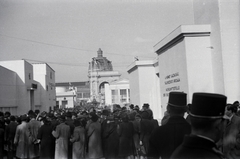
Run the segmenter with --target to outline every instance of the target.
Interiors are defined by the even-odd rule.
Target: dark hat
[[[168,105],[171,106],[179,108],[186,108],[187,106],[187,94],[183,92],[170,92],[169,95]]]
[[[191,108],[189,114],[194,117],[205,118],[222,118],[224,115],[226,105],[227,97],[223,95],[219,94],[207,93],[194,93],[193,95]]]
[[[149,108],[149,104],[148,103],[144,103],[143,106],[144,107]]]
[[[138,105],[136,105],[133,109],[135,110],[139,110],[140,109]]]
[[[28,119],[27,116],[28,115],[23,114],[25,115],[21,115],[20,118],[22,121],[26,121]]]
[[[110,112],[106,109],[102,110],[101,116],[102,115],[108,116]]]

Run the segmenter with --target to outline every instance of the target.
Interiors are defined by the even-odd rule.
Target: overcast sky
[[[127,68],[134,60],[135,55],[141,60],[150,60],[157,57],[152,47],[180,25],[188,24],[192,24],[192,0],[0,0],[0,61],[27,59],[30,63],[37,62],[46,62],[55,70],[56,76],[56,82],[76,82],[88,80],[87,74],[88,70],[88,63],[92,58],[97,56],[97,51],[100,47],[103,51],[103,56],[112,62],[114,71],[118,71],[122,74],[122,78],[128,78]]]

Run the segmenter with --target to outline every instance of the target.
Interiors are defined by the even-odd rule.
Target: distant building
[[[124,104],[129,104],[131,102],[130,99],[130,93],[129,80],[125,79],[118,79],[120,80],[113,81],[109,83],[106,83],[104,87],[105,87],[105,105],[109,105],[118,104],[122,106],[126,105]]]
[[[94,101],[98,102],[102,106],[116,104],[124,105],[125,104],[130,103],[130,97],[129,80],[120,78],[121,74],[117,71],[113,70],[112,62],[105,57],[103,57],[103,53],[100,48],[97,52],[97,57],[93,57],[91,62],[89,62],[89,66],[88,73],[89,81],[83,82],[70,82],[56,83],[56,98],[57,104],[56,104],[58,108],[72,108],[76,106],[80,106],[85,103]]]
[[[44,63],[38,64],[31,64],[23,60],[16,60],[14,61],[0,61],[0,111],[4,112],[8,111],[15,115],[19,115],[27,113],[29,110],[33,110],[48,111],[54,107],[56,102],[55,99],[55,73],[53,69],[48,65]]]
[[[74,108],[74,106],[79,106],[89,101],[90,97],[90,91],[89,82],[63,82],[61,83],[56,83],[56,106],[59,108]]]
[[[91,62],[89,62],[89,67],[88,74],[90,85],[90,100],[93,101],[94,99],[102,105],[108,104],[107,102],[106,104],[105,87],[105,86],[109,85],[112,82],[120,79],[121,74],[117,71],[114,71],[113,68],[111,61],[110,61],[105,57],[103,57],[103,52],[100,48],[97,52],[97,57],[93,57]]]

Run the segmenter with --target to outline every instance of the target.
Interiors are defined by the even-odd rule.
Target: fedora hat
[[[189,114],[194,117],[205,118],[222,118],[224,115],[227,99],[227,97],[223,95],[219,94],[198,92],[193,94],[192,102],[190,112]]]
[[[171,106],[178,108],[187,108],[187,94],[183,92],[170,92],[169,94],[168,105]]]

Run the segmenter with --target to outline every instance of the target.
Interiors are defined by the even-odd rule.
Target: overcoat
[[[39,144],[36,143],[37,139],[38,131],[41,126],[41,122],[36,120],[37,119],[32,119],[28,122],[29,138],[29,158],[32,158],[39,157]]]
[[[134,150],[133,139],[134,130],[132,122],[124,122],[120,123],[120,124],[118,128],[119,142],[119,147],[118,156],[121,157],[125,157],[130,156],[134,154]]]
[[[118,155],[119,137],[117,133],[117,125],[115,121],[109,120],[107,119],[103,121],[102,126],[102,137],[103,147],[104,157],[107,159],[109,159],[116,158]]]
[[[87,125],[86,127],[88,140],[88,151],[87,158],[99,158],[103,157],[102,147],[101,130],[101,125],[98,121],[94,122],[90,121]]]
[[[17,122],[13,121],[12,121],[6,126],[5,131],[5,135],[8,148],[8,158],[10,159],[14,158],[12,157],[15,156],[16,150],[16,146],[14,144],[14,139],[16,131],[17,126],[18,126]]]
[[[40,159],[52,159],[54,158],[55,144],[55,139],[52,134],[52,130],[53,128],[51,124],[52,123],[47,123],[43,125],[42,125],[39,130],[37,138],[41,140],[40,145]]]
[[[4,130],[1,126],[0,131],[0,159],[3,159],[4,155],[3,156],[4,152]]]
[[[240,117],[235,115],[234,114],[231,120],[227,125],[224,132],[223,139],[223,152],[225,156],[229,159],[233,159],[240,158]]]
[[[71,141],[72,143],[73,141],[72,155],[72,159],[84,159],[85,157],[85,137],[86,139],[85,133],[85,129],[83,127],[79,126],[75,127]]]
[[[199,136],[193,135],[189,135],[185,136],[183,143],[175,150],[170,158],[173,159],[221,159],[225,158],[222,153],[222,152],[218,150],[216,144],[212,141],[208,139]]]
[[[56,139],[55,152],[55,157],[53,158],[58,159],[64,159],[68,158],[68,144],[70,136],[71,136],[70,131],[70,127],[64,123],[59,124],[56,128],[56,131],[51,132]]]
[[[140,122],[140,139],[142,142],[145,148],[146,152],[147,153],[148,153],[149,147],[149,140],[152,133],[155,128],[158,127],[158,123],[154,122],[156,121],[152,119],[153,120],[146,119],[142,119]]]
[[[21,124],[17,126],[16,132],[14,140],[14,144],[17,145],[16,150],[16,157],[23,159],[24,158],[29,158],[29,133],[27,125],[28,124],[24,121],[23,120]]]
[[[191,127],[189,123],[181,116],[171,116],[166,124],[158,127],[154,129],[151,135],[149,142],[149,151],[148,156],[155,157],[159,158],[161,156],[162,159],[168,159],[171,155],[174,150],[182,143],[185,135],[191,133]]]

